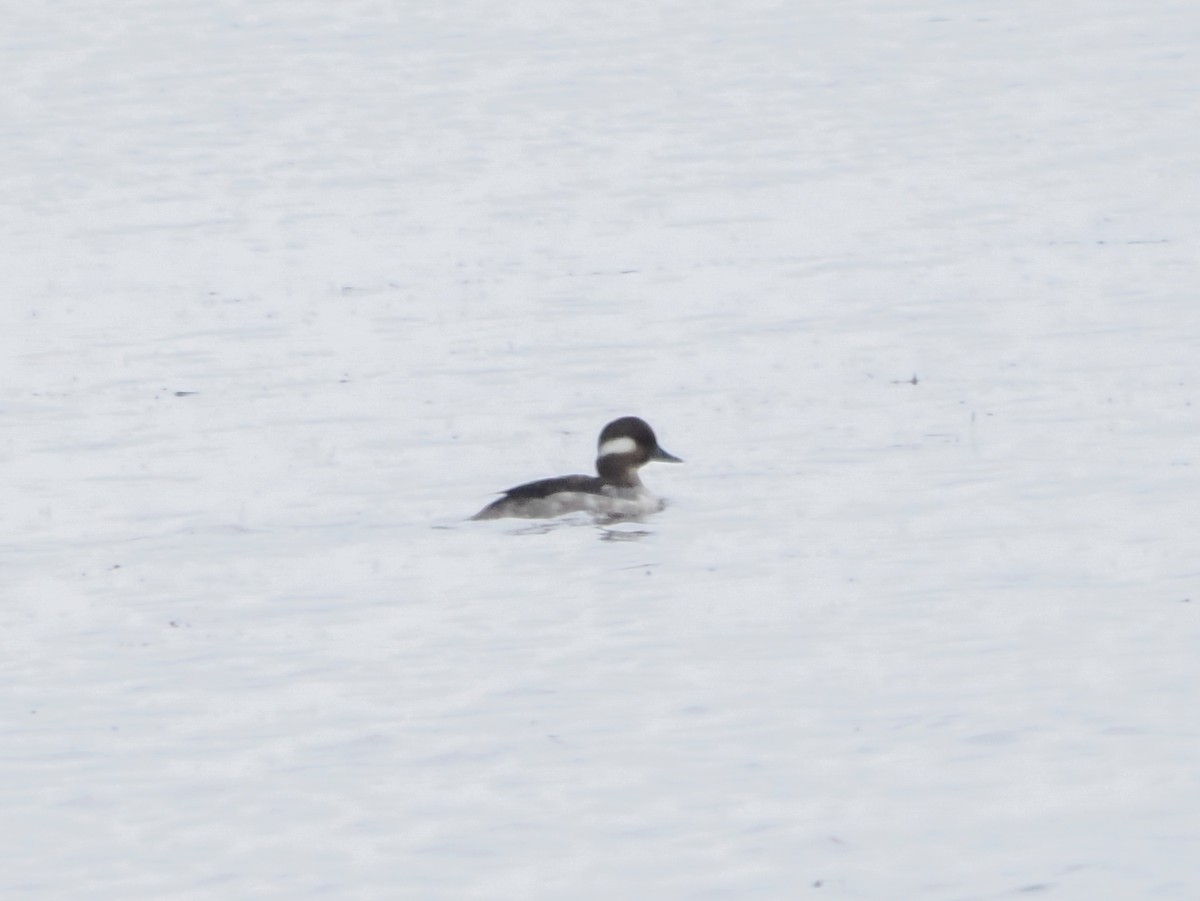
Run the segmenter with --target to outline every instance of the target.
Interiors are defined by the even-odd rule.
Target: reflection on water
[[[605,541],[613,541],[630,542],[640,540],[653,534],[650,530],[642,529],[619,529],[608,527],[602,525],[597,527],[600,534],[600,540]]]
[[[542,520],[508,531],[513,535],[541,535],[564,529],[587,527],[597,530],[599,539],[603,541],[628,542],[640,540],[654,534],[649,530],[630,526],[641,525],[641,520],[616,518],[597,520],[586,514],[578,516],[561,517],[551,520]]]

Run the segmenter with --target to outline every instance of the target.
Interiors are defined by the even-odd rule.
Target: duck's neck
[[[610,454],[597,459],[596,466],[599,475],[606,482],[624,487],[636,488],[642,486],[637,471],[637,466],[632,458],[626,455]]]

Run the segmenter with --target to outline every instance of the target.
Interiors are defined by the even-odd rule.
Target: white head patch
[[[630,453],[636,450],[637,444],[635,440],[630,437],[625,436],[611,439],[601,444],[598,450],[598,457],[613,455]]]

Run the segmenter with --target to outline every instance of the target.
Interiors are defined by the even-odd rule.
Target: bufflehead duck
[[[573,475],[530,482],[507,490],[504,495],[473,516],[473,521],[508,517],[547,518],[582,511],[608,518],[636,518],[661,510],[665,504],[644,487],[638,476],[638,469],[649,461],[684,462],[661,448],[651,427],[639,417],[626,416],[605,425],[599,436],[596,465],[598,476]]]

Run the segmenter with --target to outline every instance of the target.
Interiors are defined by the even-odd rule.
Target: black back
[[[604,483],[599,477],[581,475],[569,475],[530,482],[509,489],[505,492],[504,499],[540,499],[559,492],[575,492],[601,494],[601,488]]]

